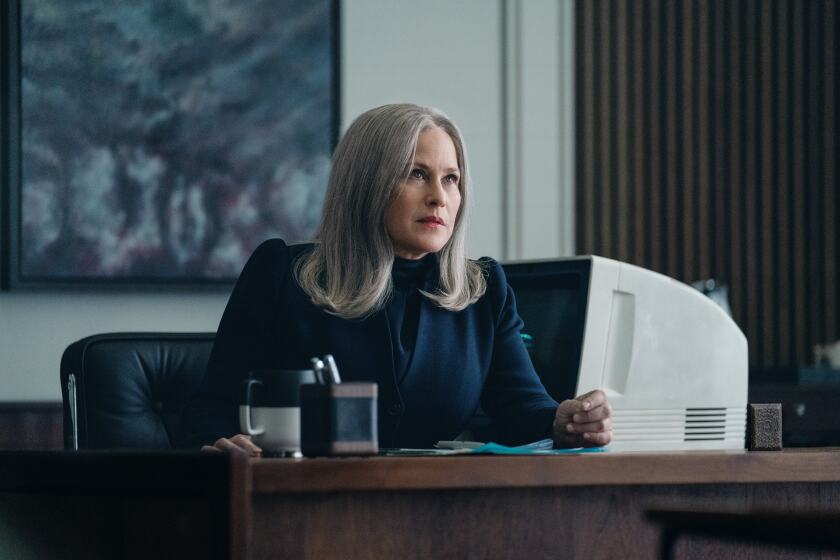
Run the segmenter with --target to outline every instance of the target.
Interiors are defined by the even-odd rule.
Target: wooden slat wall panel
[[[660,152],[660,156],[664,155],[665,179],[667,185],[678,186],[677,166],[679,154],[677,150],[678,137],[677,102],[678,96],[677,83],[680,77],[677,64],[677,50],[680,46],[677,40],[677,22],[676,11],[678,7],[676,2],[664,2],[663,7],[665,30],[664,72],[660,74],[670,78],[662,81],[664,85],[663,98],[665,109],[664,129],[662,136],[665,143],[664,151]],[[680,188],[661,189],[665,219],[664,224],[667,231],[675,231],[678,224],[676,199]],[[660,243],[663,247],[665,272],[670,276],[679,276],[676,247],[681,237],[674,236],[660,236]]]
[[[791,191],[785,187],[791,183],[790,145],[792,141],[789,126],[789,111],[785,109],[790,106],[791,98],[790,80],[791,76],[788,60],[789,31],[777,33],[774,43],[775,47],[774,58],[775,64],[776,102],[773,113],[775,156],[776,196],[774,217],[777,223],[789,223],[789,210],[791,202]],[[790,271],[792,266],[792,240],[788,234],[789,228],[779,227],[776,231],[777,250],[774,270],[776,286],[776,314],[773,319],[778,326],[778,354],[774,357],[778,364],[782,358],[791,356],[793,352],[793,335],[792,288]],[[775,11],[774,29],[779,30],[792,20],[788,2],[778,2]]]
[[[788,44],[788,51],[792,59],[789,63],[792,67],[793,82],[791,83],[792,95],[793,130],[791,141],[793,145],[793,170],[790,184],[804,186],[806,179],[804,161],[804,113],[803,109],[805,100],[804,61],[803,3],[793,0],[792,5],[793,11],[791,40]],[[794,335],[792,339],[794,343],[793,354],[800,355],[804,354],[806,325],[805,310],[805,298],[806,282],[805,275],[806,251],[804,235],[804,189],[793,188],[792,222],[788,222],[792,235],[793,266],[791,270],[793,278],[791,288],[794,304]]]
[[[617,243],[616,250],[623,260],[629,256],[628,237],[620,233],[628,230],[629,196],[628,180],[629,150],[629,115],[628,106],[630,99],[628,88],[628,45],[629,27],[633,24],[628,20],[627,9],[627,4],[622,2],[615,6],[615,20],[627,22],[627,25],[614,27],[615,41],[616,76],[615,117],[617,124],[617,134],[611,136],[615,150],[616,158],[614,167],[615,171],[616,198],[614,202],[616,213],[615,233],[613,243]]]
[[[729,251],[728,268],[721,271],[715,271],[715,277],[730,284],[732,312],[739,324],[746,330],[746,313],[745,298],[747,294],[747,284],[744,280],[743,265],[745,261],[743,248],[744,242],[741,225],[743,181],[742,172],[742,130],[744,124],[741,99],[743,90],[741,76],[743,65],[743,46],[740,39],[743,33],[739,5],[733,2],[725,5],[728,12],[727,47],[728,57],[724,53],[727,69],[725,79],[730,85],[731,90],[725,101],[725,109],[727,113],[727,131],[725,143],[728,153],[727,165],[730,169],[729,182],[724,189],[725,202],[729,209],[727,213],[728,227],[728,240],[724,239],[724,248],[729,240]],[[667,231],[659,234],[671,235]],[[751,333],[747,332],[747,336],[751,339]]]
[[[589,253],[593,251],[596,228],[594,195],[595,191],[595,176],[596,162],[599,158],[595,149],[595,108],[594,97],[588,93],[596,90],[594,81],[595,67],[594,55],[595,50],[594,14],[591,9],[584,12],[577,12],[575,28],[577,59],[576,94],[576,128],[582,141],[578,142],[581,159],[577,166],[581,171],[578,176],[579,184],[577,203],[580,209],[576,226],[579,232],[576,236],[583,251]]]
[[[712,276],[728,285],[734,317],[749,338],[751,366],[788,367],[813,362],[812,345],[840,338],[840,302],[837,279],[840,245],[837,238],[840,200],[836,170],[838,121],[837,8],[832,0],[579,0],[576,5],[577,136],[580,148],[577,170],[577,250],[629,261],[688,282]]]
[[[825,227],[825,244],[823,253],[820,257],[825,264],[824,276],[826,283],[824,309],[828,311],[823,314],[823,324],[824,338],[829,340],[840,335],[836,326],[836,319],[839,311],[832,316],[828,310],[840,310],[837,285],[832,286],[830,282],[838,280],[837,271],[840,249],[838,242],[838,228],[837,221],[840,217],[840,198],[837,192],[836,160],[838,156],[838,147],[836,136],[840,126],[836,109],[838,98],[837,87],[838,61],[836,56],[838,27],[836,8],[834,1],[826,1],[824,5],[823,21],[827,31],[824,37],[822,67],[828,70],[824,74],[822,106],[824,111],[823,120],[827,125],[823,127],[823,152],[824,164],[822,185],[824,189],[824,204],[822,210],[822,222]]]
[[[595,98],[599,103],[599,110],[596,115],[597,129],[596,143],[599,149],[600,161],[596,162],[595,189],[595,203],[600,210],[601,219],[597,221],[597,228],[601,233],[600,239],[614,248],[612,233],[614,226],[614,210],[610,196],[615,189],[610,188],[615,182],[614,172],[615,164],[610,144],[615,126],[614,115],[611,110],[614,97],[613,72],[610,58],[614,34],[612,27],[612,11],[608,0],[602,0],[596,4],[599,9],[595,18],[597,52],[601,55],[596,58],[598,66],[595,73],[595,84],[611,94]]]
[[[651,268],[658,265],[663,257],[658,237],[655,233],[661,229],[664,214],[660,196],[653,196],[652,185],[659,185],[663,178],[661,162],[665,160],[659,156],[663,149],[661,131],[661,91],[663,83],[659,76],[663,62],[661,54],[661,26],[657,26],[657,32],[650,28],[645,30],[650,62],[646,69],[646,75],[641,76],[649,86],[649,102],[645,109],[650,141],[648,153],[645,158],[650,179],[648,183],[650,189],[646,194],[650,202],[645,231],[646,243],[649,248],[647,266]],[[644,2],[650,18],[646,23],[652,25],[663,22],[659,3]],[[637,185],[630,188],[641,188]],[[595,92],[587,92],[589,96]]]
[[[693,63],[695,38],[694,33],[694,19],[692,15],[693,2],[676,3],[676,29],[681,41],[678,68],[679,87],[678,94],[680,102],[678,133],[681,137],[681,151],[678,155],[677,174],[678,180],[677,184],[683,186],[675,191],[680,204],[675,215],[682,216],[682,226],[684,233],[681,244],[675,244],[679,262],[678,274],[683,277],[696,277],[695,262],[697,255],[694,243],[697,225],[694,218],[694,211],[699,201],[695,200],[696,186],[696,164],[694,148],[695,122],[694,118],[696,103],[694,99],[695,89],[693,69],[697,66]]]
[[[707,231],[705,239],[700,226],[709,223],[712,204],[710,177],[711,173],[710,155],[711,147],[710,140],[711,108],[709,99],[711,83],[711,65],[692,64],[693,69],[696,74],[697,90],[697,103],[693,104],[697,135],[697,163],[695,170],[698,180],[695,210],[697,226],[696,231],[696,243],[699,269],[696,274],[700,277],[707,277],[711,275],[712,268],[711,245],[712,236]],[[697,49],[694,55],[694,60],[710,60],[709,15],[709,3],[704,1],[698,5],[694,16],[698,24]]]
[[[646,184],[648,170],[646,166],[645,137],[646,112],[644,103],[648,96],[647,80],[643,79],[645,75],[645,63],[648,59],[644,31],[646,15],[642,5],[630,2],[629,6],[632,30],[628,38],[628,48],[630,52],[630,74],[635,78],[630,81],[629,92],[631,98],[629,119],[631,123],[631,141],[632,153],[629,159],[631,181],[637,185]],[[632,189],[632,206],[629,212],[633,231],[644,231],[647,216],[644,190]],[[625,236],[633,247],[632,260],[638,263],[646,263],[648,258],[644,238]]]
[[[820,117],[817,113],[817,101],[821,80],[821,74],[816,67],[818,65],[816,41],[820,40],[821,27],[817,20],[820,3],[805,5],[803,26],[805,31],[805,84],[804,88],[805,104],[803,108],[805,112],[804,125],[804,149],[805,153],[804,170],[806,184],[820,175],[820,162],[821,148],[817,143]],[[806,340],[815,338],[816,322],[822,322],[816,319],[816,303],[824,298],[820,297],[821,287],[820,278],[815,275],[819,267],[817,257],[821,252],[821,247],[824,243],[819,234],[820,225],[817,218],[816,200],[822,190],[820,185],[815,182],[812,189],[804,189],[804,235],[808,244],[805,267],[806,283],[811,285],[816,293],[816,297],[805,297],[805,312],[807,317],[805,333]]]
[[[775,248],[778,242],[774,223],[775,193],[778,189],[773,154],[774,147],[773,88],[762,87],[758,92],[760,98],[759,143],[761,165],[759,170],[760,182],[765,187],[759,190],[761,201],[760,229],[761,235],[761,266],[759,272],[762,278],[772,278],[775,273],[773,262],[775,258]],[[773,57],[773,2],[767,2],[760,6],[761,10],[759,23],[760,43],[758,51],[761,59],[760,72],[763,79],[775,84]],[[766,289],[761,292],[760,308],[762,324],[776,324],[778,320],[775,311],[775,289]],[[762,363],[776,363],[778,358],[775,351],[778,346],[778,334],[776,329],[769,329],[762,338]]]

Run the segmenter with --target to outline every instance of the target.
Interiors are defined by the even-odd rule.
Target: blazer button
[[[392,416],[397,416],[401,414],[403,410],[403,406],[401,404],[397,403],[390,406],[388,410],[388,414]]]

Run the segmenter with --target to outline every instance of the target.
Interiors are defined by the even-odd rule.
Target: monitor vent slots
[[[718,441],[743,441],[746,418],[746,409],[741,407],[678,408],[663,410],[639,409],[623,409],[616,407],[613,411],[613,443],[637,441],[648,442],[696,443],[702,447],[707,443]]]
[[[726,435],[726,408],[687,408],[685,416],[685,426],[684,441],[707,441],[724,440]]]

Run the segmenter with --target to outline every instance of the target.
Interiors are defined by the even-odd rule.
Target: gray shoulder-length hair
[[[451,237],[438,254],[439,276],[435,293],[421,292],[439,307],[453,311],[460,311],[481,297],[487,289],[482,265],[465,257],[465,221],[470,198],[470,188],[467,157],[462,137],[456,125],[441,111],[409,104],[391,104],[364,112],[351,124],[336,148],[315,246],[308,256],[299,260],[294,269],[298,284],[316,305],[337,316],[348,319],[363,318],[381,309],[391,295],[392,287],[391,275],[394,258],[394,247],[386,228],[385,214],[392,202],[398,197],[403,180],[409,175],[414,158],[419,134],[428,128],[439,127],[449,135],[455,145],[460,173],[461,203]]]

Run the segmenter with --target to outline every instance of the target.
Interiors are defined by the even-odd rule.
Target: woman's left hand
[[[601,390],[594,390],[570,400],[563,401],[557,409],[553,427],[555,445],[560,448],[583,447],[591,447],[607,445],[611,441],[612,431],[611,409],[607,401],[605,393]]]

